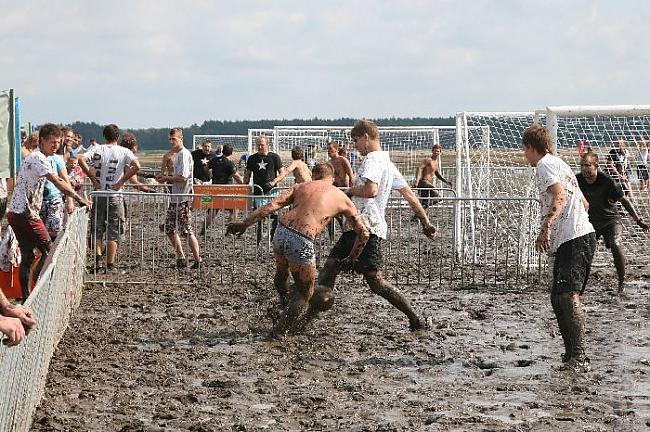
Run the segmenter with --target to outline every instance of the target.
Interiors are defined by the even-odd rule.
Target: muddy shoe
[[[618,294],[625,294],[625,283],[624,281],[620,281],[618,285]]]
[[[188,264],[187,265],[187,260],[184,258],[177,258],[176,263],[176,268],[179,269],[186,269]]]
[[[193,270],[195,270],[199,269],[202,265],[202,260],[198,260],[200,261],[195,261],[190,268]]]
[[[421,317],[416,320],[418,321],[411,321],[409,325],[409,329],[413,332],[423,330],[428,330],[432,328],[433,324],[433,322],[432,317],[428,316],[423,318]]]
[[[591,371],[590,359],[585,356],[575,357],[571,358],[558,369],[564,371],[568,371],[578,373],[585,373]]]
[[[110,274],[116,274],[120,273],[120,272],[116,266],[116,265],[112,263],[108,263],[105,270],[105,273]]]

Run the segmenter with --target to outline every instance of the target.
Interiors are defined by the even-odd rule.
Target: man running
[[[385,218],[385,210],[392,190],[398,190],[421,221],[423,233],[433,240],[436,231],[427,216],[425,211],[401,174],[391,161],[388,152],[381,150],[378,127],[372,122],[367,120],[361,120],[356,123],[351,131],[351,136],[360,155],[364,157],[353,186],[347,192],[358,210],[365,226],[370,231],[370,237],[358,260],[352,263],[346,260],[357,241],[357,233],[346,227],[342,235],[331,251],[327,260],[319,274],[317,291],[310,307],[309,318],[321,311],[329,309],[333,303],[333,290],[338,273],[348,268],[362,274],[373,293],[381,296],[406,315],[409,321],[409,326],[412,331],[419,330],[427,327],[426,320],[415,312],[407,300],[397,289],[384,279],[381,270],[383,259],[381,251],[381,241],[386,239],[388,228]]]
[[[333,216],[341,214],[346,217],[355,234],[355,239],[346,255],[339,263],[352,266],[361,253],[369,237],[368,231],[363,224],[352,201],[340,190],[333,185],[333,174],[330,164],[319,164],[314,168],[313,175],[314,181],[298,184],[281,194],[270,203],[256,210],[243,221],[229,223],[227,233],[241,235],[248,227],[279,209],[291,205],[291,209],[282,217],[273,238],[273,249],[277,267],[274,282],[281,304],[285,308],[280,319],[273,328],[272,335],[278,337],[291,330],[307,310],[314,291],[316,274],[314,240]],[[293,276],[295,284],[291,293],[287,284],[289,273]]]
[[[625,195],[620,185],[605,173],[599,170],[599,159],[596,153],[586,153],[581,162],[581,172],[576,177],[581,190],[589,205],[588,210],[589,220],[595,229],[597,239],[602,236],[606,247],[611,250],[618,277],[618,292],[623,294],[625,275],[626,261],[622,241],[623,227],[616,202],[620,202],[632,218],[642,230],[647,231],[649,227],[638,215],[631,202]]]

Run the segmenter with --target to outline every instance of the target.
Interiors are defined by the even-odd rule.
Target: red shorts
[[[43,221],[40,219],[30,219],[22,215],[10,212],[7,215],[7,219],[14,232],[19,244],[20,248],[38,248],[40,251],[45,252],[49,251],[51,244],[51,240]]]

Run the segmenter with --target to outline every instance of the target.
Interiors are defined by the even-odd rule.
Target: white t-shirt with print
[[[17,214],[23,215],[30,219],[34,220],[39,219],[39,214],[42,203],[43,193],[45,182],[47,181],[46,176],[53,173],[52,168],[46,156],[40,150],[36,149],[25,159],[22,165],[17,179],[12,198],[8,211]]]
[[[558,157],[547,153],[538,163],[536,168],[536,185],[540,195],[542,220],[549,213],[553,196],[548,190],[550,186],[558,183],[567,191],[567,201],[560,214],[553,223],[550,230],[550,243],[549,254],[554,254],[561,244],[595,231],[588,218],[588,213],[583,203],[583,196],[575,175],[569,166]]]
[[[409,186],[402,175],[390,160],[388,152],[382,151],[375,151],[367,154],[357,171],[357,175],[353,186],[363,186],[368,179],[378,185],[378,192],[376,196],[372,198],[365,198],[354,196],[352,200],[370,233],[374,234],[383,239],[386,238],[388,229],[385,217],[385,211],[388,200],[393,190],[401,189]],[[352,229],[347,226],[346,230]]]
[[[106,144],[102,145],[97,145],[91,150],[87,151],[84,155],[89,165],[95,168],[95,175],[101,185],[101,190],[111,190],[111,188],[123,175],[126,167],[136,159],[135,155],[127,148],[113,144]]]
[[[180,151],[179,151],[173,159],[174,176],[181,176],[186,179],[185,183],[177,182],[172,183],[171,190],[172,194],[192,194],[193,164],[193,160],[191,152],[188,149],[184,148]],[[181,202],[188,201],[190,197],[172,197],[172,202],[178,203]]]

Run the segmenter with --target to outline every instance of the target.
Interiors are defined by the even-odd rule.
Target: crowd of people
[[[409,205],[427,238],[434,239],[436,231],[425,209],[439,200],[433,177],[448,187],[454,187],[440,172],[441,147],[436,143],[417,167],[413,185],[420,189],[419,199],[381,146],[378,127],[371,121],[359,120],[350,131],[355,153],[363,159],[354,173],[345,144],[327,142],[328,163],[305,163],[305,151],[298,145],[291,150],[291,161],[285,168],[279,155],[269,150],[269,139],[262,135],[256,139],[257,152],[246,156],[243,176],[238,172],[231,145],[218,146],[214,152],[208,140],[191,152],[185,147],[181,128],[169,130],[169,150],[162,158],[160,172],[154,175],[158,183],[169,185],[171,196],[162,228],[176,253],[176,268],[189,267],[182,239],[186,240],[193,259],[191,269],[199,269],[203,260],[194,230],[191,200],[193,184],[250,184],[254,195],[268,197],[269,201],[242,220],[229,222],[226,233],[241,235],[249,227],[266,217],[273,218],[271,234],[276,266],[274,283],[283,311],[271,334],[276,337],[298,330],[334,305],[335,280],[341,271],[353,271],[362,274],[371,291],[385,299],[407,317],[410,330],[427,329],[429,320],[411,306],[406,297],[383,277],[382,243],[387,237],[386,208],[391,191],[398,191]],[[632,204],[625,140],[619,140],[604,162],[586,144],[581,150],[581,168],[577,176],[561,158],[551,154],[550,134],[537,123],[524,131],[522,142],[524,158],[537,170],[535,179],[541,205],[541,221],[535,245],[539,251],[549,253],[551,274],[551,303],[564,343],[563,363],[572,370],[589,370],[585,346],[585,318],[581,303],[598,239],[602,237],[613,256],[618,278],[618,292],[624,292],[626,259],[622,243],[622,225],[617,203],[621,204],[642,230],[649,229]],[[116,125],[107,125],[103,131],[104,144],[93,143],[84,149],[80,136],[70,129],[47,124],[24,140],[22,164],[6,214],[22,255],[19,272],[24,301],[41,269],[43,259],[32,269],[36,250],[44,257],[65,225],[65,217],[78,205],[91,210],[91,237],[95,241],[95,266],[107,272],[116,272],[119,243],[124,232],[126,212],[122,189],[128,181],[144,193],[152,190],[138,181],[137,139],[132,134],[122,133]],[[17,345],[36,323],[31,310],[20,305],[12,305],[0,295],[0,331],[7,336],[7,345]],[[338,216],[343,231],[320,270],[316,268],[314,240]],[[637,164],[640,191],[647,186],[647,146],[642,139]],[[79,193],[86,178],[97,192],[91,202]],[[278,185],[291,173],[295,184],[279,192]],[[274,213],[288,205],[292,208],[280,218]]]

